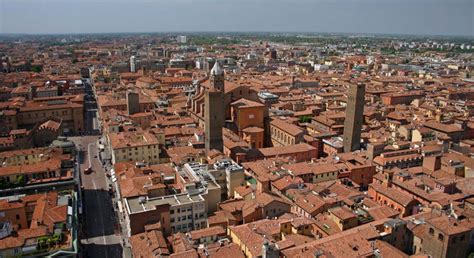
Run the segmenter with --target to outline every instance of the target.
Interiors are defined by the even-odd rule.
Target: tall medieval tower
[[[223,152],[223,144],[222,129],[225,125],[225,116],[224,93],[224,72],[217,60],[210,73],[210,87],[205,94],[205,108],[204,112],[205,124],[205,145],[206,153],[213,149]]]
[[[344,126],[343,140],[344,152],[350,152],[361,149],[360,148],[361,131],[363,122],[363,114],[365,102],[365,84],[360,83],[355,85],[350,85],[348,93],[348,99],[346,109],[346,114]]]

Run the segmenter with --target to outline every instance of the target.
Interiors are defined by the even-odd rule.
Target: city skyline
[[[239,258],[322,257],[474,258],[474,0],[23,0],[0,0],[0,257],[8,257]]]
[[[0,34],[70,34],[95,33],[191,32],[285,32],[308,33],[385,34],[416,35],[474,36],[473,17],[474,4],[467,0],[446,1],[442,0],[422,0],[415,3],[404,0],[400,1],[348,0],[334,1],[322,0],[314,2],[305,0],[293,1],[284,0],[272,1],[264,0],[260,1],[234,0],[221,3],[213,0],[181,0],[172,2],[139,0],[134,2],[102,0],[98,2],[87,0],[65,2],[53,0],[41,1],[21,0],[23,1],[0,1]],[[21,20],[16,19],[21,16]]]

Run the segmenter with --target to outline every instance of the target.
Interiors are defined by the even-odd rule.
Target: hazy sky
[[[272,31],[372,33],[457,35],[474,36],[474,0],[127,0],[0,0],[0,33],[36,33],[133,32],[196,31]]]

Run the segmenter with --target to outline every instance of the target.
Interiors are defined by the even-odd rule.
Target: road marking
[[[89,163],[89,167],[92,167],[92,163],[91,165],[92,160],[90,154],[91,156],[91,146],[95,144],[96,143],[92,142],[88,144],[88,153]],[[95,185],[94,186],[95,188]]]

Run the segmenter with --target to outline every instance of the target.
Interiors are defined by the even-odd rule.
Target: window
[[[441,241],[445,240],[444,239],[444,237],[441,233],[439,234],[438,235],[438,239]]]
[[[432,235],[434,235],[434,229],[432,228],[429,229],[429,234]]]
[[[20,215],[18,214],[16,214],[16,219],[19,220],[20,219]]]

